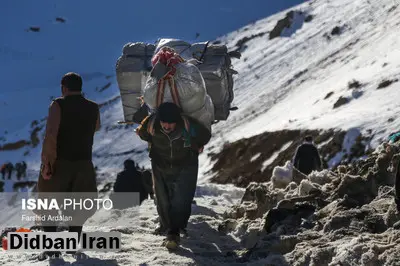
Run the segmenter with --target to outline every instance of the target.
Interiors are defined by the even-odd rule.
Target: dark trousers
[[[166,169],[161,169],[153,162],[152,164],[155,193],[157,205],[157,210],[163,227],[167,229],[169,234],[179,234],[180,229],[185,229],[191,214],[191,205],[196,191],[198,172],[198,158],[196,155],[186,166],[174,172],[170,172]]]
[[[74,192],[79,193],[87,192],[90,196],[97,195],[97,184],[93,165],[91,161],[78,161],[74,162],[62,160],[57,160],[54,165],[54,172],[50,180],[44,180],[40,173],[37,185],[38,193],[58,193],[56,192],[65,193],[72,196]],[[73,216],[74,222],[73,226],[69,226],[69,232],[78,232],[79,238],[81,234],[83,223],[95,213],[93,210],[67,213]],[[58,226],[53,222],[47,221],[42,225],[45,232],[56,232]],[[61,198],[56,200],[62,200]]]

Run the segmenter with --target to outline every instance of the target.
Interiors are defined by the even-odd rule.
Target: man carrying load
[[[210,131],[203,125],[190,117],[183,115],[182,110],[176,104],[168,102],[164,102],[157,108],[157,112],[145,118],[136,131],[136,132],[141,139],[149,143],[149,156],[151,160],[154,182],[154,186],[157,204],[157,210],[161,220],[161,224],[167,231],[167,238],[164,244],[168,249],[175,249],[179,245],[180,239],[180,230],[185,229],[191,213],[191,206],[195,193],[197,183],[198,169],[198,155],[202,152],[203,148],[209,141],[211,137]]]

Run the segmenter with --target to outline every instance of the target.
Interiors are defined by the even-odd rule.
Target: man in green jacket
[[[211,135],[209,131],[197,121],[189,117],[183,115],[181,109],[176,105],[172,103],[163,103],[159,107],[156,113],[149,116],[144,119],[136,132],[141,139],[149,143],[149,157],[151,158],[155,192],[157,205],[157,210],[161,220],[161,224],[167,231],[167,238],[164,244],[169,249],[175,249],[179,245],[180,239],[180,230],[185,229],[191,213],[191,206],[195,193],[197,183],[198,169],[198,157],[205,145],[209,142]]]

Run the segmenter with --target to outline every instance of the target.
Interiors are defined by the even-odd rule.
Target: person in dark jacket
[[[25,161],[22,161],[21,165],[22,163],[22,173],[21,173],[23,177],[27,178],[26,177],[27,165]]]
[[[98,193],[97,184],[92,157],[92,150],[95,132],[100,129],[100,117],[99,106],[94,102],[85,98],[82,92],[82,88],[83,82],[81,77],[78,73],[69,72],[64,75],[61,80],[61,88],[62,96],[52,101],[50,106],[46,124],[45,137],[42,146],[42,150],[41,157],[42,161],[40,173],[37,185],[37,189],[39,196],[48,193],[69,193],[78,197],[79,194],[92,195],[95,199]],[[77,210],[68,210],[69,216],[73,217],[73,221],[69,227],[69,231],[78,233],[78,241],[80,240],[83,224],[96,212],[95,208],[84,209],[77,208]],[[45,232],[57,232],[57,226],[56,221],[42,221],[43,228]],[[52,256],[61,256],[61,253],[57,251],[44,251],[37,259],[42,260]],[[73,251],[66,252],[75,255]]]
[[[297,149],[293,160],[293,164],[295,168],[296,168],[301,172],[306,175],[310,174],[313,170],[320,170],[322,166],[322,165],[319,153],[317,147],[313,144],[313,140],[312,136],[305,136],[304,141]]]
[[[10,162],[8,164],[7,162],[6,169],[6,170],[8,174],[8,179],[10,180],[12,176],[12,173],[14,170],[15,169],[13,164]]]
[[[153,179],[151,170],[145,169],[141,169],[142,179],[146,192],[148,193],[151,199],[154,199],[153,183]]]
[[[147,200],[149,195],[143,183],[142,177],[142,173],[137,169],[134,160],[129,159],[124,162],[124,170],[118,174],[116,180],[114,184],[113,189],[115,193],[122,192],[134,192],[139,193],[139,202],[135,202],[135,200],[126,199],[125,197],[120,197],[115,194],[111,194],[110,198],[113,202],[114,208],[122,209],[131,207],[142,203],[146,198]]]
[[[1,166],[0,170],[2,175],[2,179],[5,180],[5,177],[7,168],[7,164],[5,163]]]
[[[168,249],[175,249],[179,245],[180,239],[180,231],[185,229],[191,213],[191,206],[195,193],[197,183],[198,169],[198,159],[199,153],[203,151],[204,146],[209,142],[211,135],[208,129],[195,120],[182,114],[182,109],[173,103],[162,103],[158,108],[156,113],[151,115],[144,119],[136,131],[139,137],[149,143],[149,156],[151,159],[156,202],[157,206],[157,210],[163,227],[167,229],[167,238],[164,244]]]
[[[20,180],[22,175],[22,169],[23,171],[22,167],[23,167],[21,163],[19,162],[15,164],[15,168],[17,179]]]

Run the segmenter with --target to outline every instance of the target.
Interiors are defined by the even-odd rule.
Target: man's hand
[[[204,150],[204,146],[203,146],[199,148],[198,151],[200,153],[202,153]]]
[[[140,101],[140,105],[143,106],[145,104],[144,97],[145,96],[141,96],[136,98]]]
[[[50,180],[52,176],[52,172],[51,167],[49,163],[44,163],[43,165],[42,163],[41,172],[42,176],[44,180]]]

